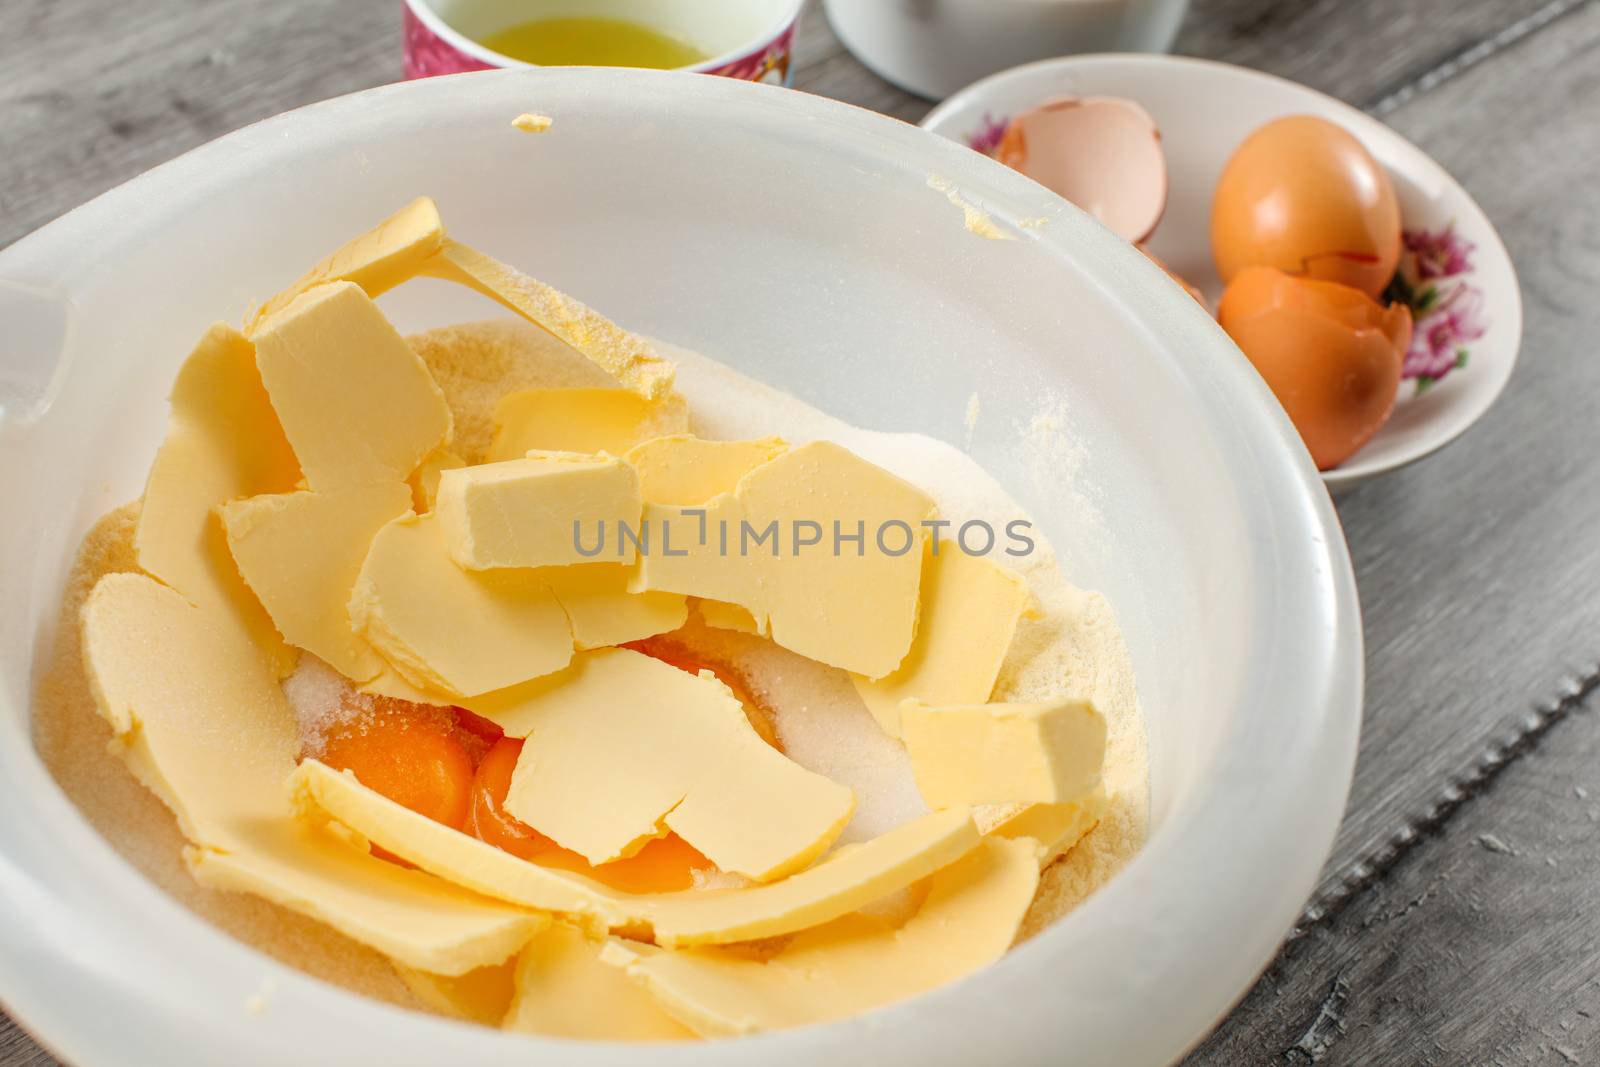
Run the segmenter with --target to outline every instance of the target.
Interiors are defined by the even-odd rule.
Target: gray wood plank
[[[1414,849],[1379,883],[1330,923],[1292,945],[1217,1033],[1189,1059],[1191,1067],[1273,1063],[1338,1065],[1589,1064],[1600,1062],[1600,987],[1594,962],[1600,955],[1600,928],[1592,910],[1600,865],[1600,724],[1592,707],[1558,724],[1531,754],[1511,764],[1483,795],[1466,803],[1440,834]]]

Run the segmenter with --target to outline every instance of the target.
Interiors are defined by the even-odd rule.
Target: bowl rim
[[[1504,326],[1508,354],[1490,381],[1490,386],[1447,425],[1386,461],[1362,460],[1362,449],[1340,466],[1320,473],[1323,481],[1333,490],[1342,490],[1425,459],[1455,441],[1487,413],[1507,386],[1520,354],[1524,311],[1515,265],[1497,228],[1473,197],[1449,171],[1419,146],[1380,119],[1329,94],[1282,76],[1203,57],[1125,53],[1087,53],[1039,60],[997,72],[960,89],[933,108],[918,125],[955,141],[956,131],[944,128],[960,113],[980,106],[989,96],[1017,81],[1050,73],[1115,68],[1186,74],[1205,73],[1270,88],[1275,92],[1315,102],[1331,111],[1365,138],[1386,141],[1414,159],[1442,189],[1441,199],[1451,203],[1451,217],[1469,216],[1489,243],[1480,249],[1507,271],[1509,282],[1499,294],[1506,302]]]
[[[1061,1014],[1037,996],[1044,965],[1089,942],[1147,956],[1162,950],[1174,925],[1195,937],[1189,953],[1169,959],[1165,969],[1194,994],[1192,1002],[1155,1013],[1125,1037],[1136,1047],[1121,1062],[1167,1062],[1196,1044],[1248,989],[1277,950],[1315,884],[1342,816],[1355,761],[1363,676],[1359,607],[1349,555],[1328,495],[1270,393],[1211,319],[1142,255],[1065,202],[1049,203],[1032,181],[955,143],[865,109],[773,86],[660,71],[543,68],[453,75],[366,90],[267,119],[202,146],[94,199],[0,252],[0,274],[47,275],[92,269],[91,241],[130,209],[171,202],[261,165],[259,158],[299,135],[308,115],[325,120],[308,147],[349,142],[371,108],[393,118],[411,109],[376,107],[433,95],[462,113],[479,114],[524,98],[531,78],[549,103],[700,109],[695,119],[803,124],[816,138],[854,136],[871,142],[884,160],[957,179],[965,197],[1018,220],[1049,210],[1053,224],[1029,235],[1060,258],[1096,260],[1092,285],[1126,307],[1135,293],[1151,307],[1137,320],[1193,394],[1210,430],[1233,451],[1241,506],[1258,537],[1255,635],[1274,652],[1238,695],[1241,708],[1304,708],[1302,715],[1259,714],[1248,737],[1236,721],[1185,809],[1169,817],[1115,880],[1069,916],[981,973],[906,1002],[839,1022],[685,1049],[651,1046],[645,1054],[652,1064],[730,1063],[752,1057],[799,1063],[830,1057],[860,1060],[862,1043],[892,1040],[898,1053],[932,1063],[966,1063],[993,1052],[988,1024],[1030,1008],[1028,1040],[1050,1039]],[[290,1048],[307,1063],[339,1062],[338,1032],[394,1034],[392,1062],[428,1062],[441,1050],[489,1065],[527,1061],[532,1041],[574,1063],[641,1062],[625,1045],[539,1042],[404,1011],[330,986],[273,961],[195,917],[127,865],[60,792],[31,745],[0,745],[0,770],[54,815],[48,842],[12,808],[0,813],[0,884],[12,900],[33,902],[38,920],[0,928],[0,997],[22,1025],[84,1067],[127,1059],[127,1036],[114,1023],[138,1020],[141,1039],[167,1051],[249,1043],[233,1062],[271,1064]],[[122,904],[117,917],[89,913],[81,894],[46,885],[21,856],[20,845],[75,865],[87,885],[116,884]],[[266,975],[275,990],[270,1027],[253,1026],[212,978]],[[165,931],[183,935],[152,981],[106,956],[107,947],[145,950]],[[1214,885],[1217,854],[1270,876],[1243,894]],[[1274,810],[1222,788],[1241,779],[1291,803]],[[1160,865],[1187,859],[1185,885],[1171,885]],[[28,708],[0,707],[0,721],[28,722]],[[307,1032],[323,1034],[331,1043],[307,1051]],[[83,1027],[82,1013],[90,1009],[101,1026]],[[196,1011],[207,1001],[233,1015]]]
[[[493,50],[456,29],[436,10],[434,0],[403,0],[406,7],[430,32],[459,52],[495,69],[539,69],[539,65],[515,58]],[[807,0],[787,0],[782,13],[767,29],[731,49],[693,64],[670,69],[689,72],[713,72],[730,65],[770,46],[797,22]]]

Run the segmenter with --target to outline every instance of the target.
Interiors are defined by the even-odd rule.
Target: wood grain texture
[[[1589,0],[1195,0],[1177,49],[1273,71],[1375,111],[1451,169],[1496,221],[1521,271],[1528,314],[1522,362],[1505,397],[1477,428],[1433,459],[1353,491],[1337,502],[1358,572],[1367,634],[1368,708],[1352,801],[1321,891],[1327,914],[1308,925],[1231,1017],[1191,1058],[1194,1064],[1600,1062],[1599,927],[1586,911],[1600,894],[1600,730],[1588,691],[1541,717],[1537,747],[1520,743],[1534,707],[1552,707],[1571,677],[1592,675],[1600,650],[1600,434],[1592,398],[1600,394],[1600,299],[1600,123],[1600,2]],[[212,0],[203,6],[180,0],[0,0],[0,246],[155,164],[252,120],[399,76],[398,0]],[[845,52],[813,9],[797,42],[797,86],[916,122],[931,105],[882,82]],[[0,1067],[54,1063],[8,1023],[0,1027]]]

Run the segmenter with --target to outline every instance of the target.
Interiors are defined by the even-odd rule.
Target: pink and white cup
[[[528,63],[495,52],[478,42],[483,38],[530,18],[587,15],[635,19],[699,45],[711,58],[680,69],[746,80],[789,85],[792,79],[792,51],[795,28],[805,0],[681,0],[668,4],[637,0],[451,0],[404,0],[404,73],[408,79],[488,69],[531,67]]]

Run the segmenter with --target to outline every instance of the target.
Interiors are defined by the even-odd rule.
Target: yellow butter
[[[258,370],[311,490],[344,488],[377,482],[404,482],[427,456],[449,439],[452,419],[443,395],[427,368],[359,286],[343,280],[311,288],[259,323],[253,333]]]
[[[332,281],[352,281],[374,298],[414,276],[425,262],[438,252],[445,238],[445,232],[435,204],[430,198],[420,197],[374,228],[337,249],[286,290],[266,302],[253,317],[252,326],[285,307],[299,294],[315,286]]]
[[[373,538],[382,526],[410,510],[410,487],[396,481],[316,494],[308,491],[256,496],[222,506],[220,512],[230,551],[243,577],[265,607],[279,631],[291,644],[316,654],[344,676],[357,682],[371,679],[384,668],[384,660],[353,629],[345,607]]]
[[[1106,721],[1088,700],[1064,698],[1049,702],[930,706],[909,699],[900,706],[900,727],[920,793],[930,806],[1011,803],[1064,803],[1094,790],[1100,783],[1105,754]]]
[[[576,648],[584,650],[624,644],[680,628],[687,619],[687,601],[682,595],[662,592],[630,593],[629,586],[632,568],[619,563],[601,562],[546,568],[539,572],[566,613]]]
[[[714,600],[699,600],[697,608],[704,623],[711,627],[753,634],[759,633],[759,625],[749,610],[738,605]]]
[[[987,559],[968,555],[953,544],[946,542],[936,556],[929,546],[923,563],[920,612],[915,639],[905,659],[893,673],[876,681],[853,675],[856,689],[887,734],[899,737],[899,703],[909,698],[936,705],[981,704],[988,700],[1020,618],[1031,598],[1026,582],[1014,572]]]
[[[413,495],[413,508],[419,515],[434,511],[440,477],[445,470],[458,469],[466,465],[462,458],[447,448],[440,448],[429,454],[413,473],[409,481]]]
[[[659,356],[648,342],[615,324],[592,309],[548,285],[448,237],[436,255],[426,264],[423,273],[467,286],[503,305],[587,357],[626,387],[651,400],[663,396],[671,389],[674,373],[673,364]]]
[[[299,468],[256,371],[254,348],[243,335],[220,323],[209,328],[180,370],[172,392],[170,426],[148,477],[135,536],[138,565],[195,603],[240,627],[280,675],[291,671],[295,655],[279,637],[268,616],[240,578],[213,510],[220,505],[242,497],[293,490],[300,478]]]
[[[442,472],[435,512],[450,555],[459,565],[474,570],[560,566],[605,561],[631,565],[637,555],[637,544],[623,533],[639,534],[641,507],[638,478],[629,465],[607,454],[530,453],[527,457]]]
[[[637,443],[624,457],[639,474],[642,498],[648,503],[672,505],[699,505],[722,493],[733,492],[745,474],[782,454],[787,448],[786,442],[776,437],[753,440],[725,441],[705,440],[686,433],[674,433]]]
[[[573,645],[566,617],[548,586],[531,571],[466,572],[448,556],[436,515],[402,517],[383,527],[374,539],[350,597],[349,614],[354,627],[413,685],[425,690],[466,697],[506,687],[562,669],[571,659]]]
[[[921,490],[832,443],[819,440],[781,454],[744,474],[733,493],[722,493],[697,506],[646,503],[643,516],[659,541],[642,560],[633,588],[671,591],[740,606],[777,644],[815,660],[874,679],[893,672],[909,652],[915,630],[926,520],[935,513],[934,501]]]
[[[1071,849],[1099,823],[1110,802],[1103,784],[1076,800],[1062,803],[1026,805],[987,831],[991,835],[1010,838],[1029,838],[1039,843],[1041,870]]]
[[[197,879],[210,886],[253,892],[319,920],[407,965],[442,974],[457,974],[506,959],[547,922],[538,914],[462,891],[435,877],[381,861],[307,825],[290,808],[288,786],[299,744],[297,723],[273,672],[234,628],[218,624],[218,616],[143,575],[110,574],[98,583],[83,607],[82,632],[86,673],[99,709],[114,730],[114,748],[136,776],[171,808],[185,837],[194,844],[186,856]]]
[[[562,1038],[613,1041],[665,1041],[693,1039],[694,1035],[663,1012],[653,997],[629,980],[622,971],[600,961],[601,944],[591,941],[580,929],[557,921],[539,935],[523,952],[515,973],[515,996],[504,1022],[506,1031]]]
[[[439,975],[396,964],[394,970],[408,988],[424,1006],[440,1014],[487,1026],[499,1027],[506,1017],[515,994],[515,975],[519,956],[502,963],[473,970],[459,976]]]
[[[752,940],[795,932],[836,918],[920,880],[966,854],[978,841],[977,830],[965,809],[947,809],[924,816],[871,840],[839,848],[815,865],[778,881],[738,888],[629,895],[573,872],[538,866],[421,816],[312,759],[301,763],[294,778],[294,791],[302,811],[316,818],[331,819],[424,870],[463,887],[502,900],[568,916],[593,931],[620,930],[652,936],[663,945],[697,945]]]
[[[531,451],[555,451],[593,454],[604,452],[620,457],[643,441],[688,430],[688,407],[681,396],[671,392],[651,401],[627,389],[569,388],[544,388],[509,393],[499,401],[494,412],[495,434],[487,458],[491,461],[519,458]]]
[[[964,976],[998,959],[1010,948],[1038,885],[1037,847],[1032,841],[989,838],[963,858],[934,875],[926,898],[916,915],[899,928],[857,913],[802,933],[767,962],[756,961],[719,949],[662,950],[613,938],[601,953],[602,961],[619,967],[655,997],[667,1013],[702,1037],[736,1036],[835,1020],[900,1001]]]
[[[798,766],[759,739],[736,697],[712,675],[693,675],[629,649],[606,649],[578,654],[566,672],[464,703],[466,707],[501,724],[508,736],[526,738],[504,806],[509,813],[597,865],[630,855],[667,830],[675,831],[724,870],[765,882],[786,875],[815,859],[841,831],[855,806],[852,791]]]

